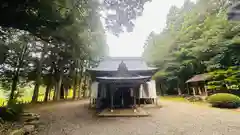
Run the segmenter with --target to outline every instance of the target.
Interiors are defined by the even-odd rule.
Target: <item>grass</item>
[[[191,102],[184,98],[179,96],[162,96],[161,95],[160,100],[165,100],[177,102],[182,102],[194,104],[207,106],[210,105],[206,102],[200,101],[195,102]]]
[[[161,95],[160,100],[167,100],[181,102],[190,102],[188,100],[182,97],[176,96],[162,96]]]
[[[20,102],[27,103],[31,102],[32,99],[33,87],[28,87],[24,88],[18,89],[23,92],[23,94],[22,92],[23,96],[18,98],[17,100]],[[44,87],[40,87],[38,101],[41,102],[44,100],[45,93],[45,89]],[[8,99],[4,98],[3,92],[0,90],[1,91],[0,96],[0,106],[3,106],[7,104],[7,100]],[[68,99],[71,99],[73,95],[73,90],[70,89],[68,93]],[[50,100],[54,99],[53,98],[54,93],[53,90],[52,90],[50,94]]]
[[[0,106],[2,106],[6,105],[6,100],[4,98],[0,98]]]
[[[213,107],[208,103],[206,102],[199,102],[201,101],[195,102],[190,102],[186,99],[182,97],[176,96],[162,96],[160,97],[160,101],[163,100],[167,101],[180,102],[187,103],[191,104],[196,105],[199,107],[209,108],[222,110],[231,112],[240,113],[240,108],[234,109],[219,108]]]

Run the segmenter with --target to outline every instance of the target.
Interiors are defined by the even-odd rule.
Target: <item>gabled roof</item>
[[[129,71],[138,71],[151,70],[155,70],[158,68],[148,67],[145,61],[140,57],[108,57],[99,63],[98,67],[89,69],[87,70],[94,71],[117,71],[119,66],[122,62],[125,63],[128,70]]]
[[[96,77],[97,80],[101,82],[111,82],[126,83],[133,83],[140,82],[144,82],[148,81],[151,77],[152,76],[139,76],[135,77]]]
[[[144,79],[148,79],[152,77],[150,76],[139,76],[137,77],[96,77],[97,79],[110,80],[133,80]]]
[[[199,74],[194,76],[188,80],[187,79],[186,83],[195,82],[205,81],[211,79],[211,75],[210,75],[206,73],[202,74]]]

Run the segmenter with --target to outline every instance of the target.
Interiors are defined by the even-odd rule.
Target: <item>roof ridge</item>
[[[143,58],[141,57],[108,57],[105,59],[110,60],[143,60]]]

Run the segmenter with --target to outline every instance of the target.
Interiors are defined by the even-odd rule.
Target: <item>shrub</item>
[[[22,104],[18,104],[14,101],[10,102],[6,107],[0,107],[0,118],[4,119],[2,120],[11,121],[15,121],[19,119],[21,115],[21,114],[23,111],[23,106]]]
[[[217,93],[219,94],[215,94],[208,97],[207,100],[211,105],[212,103],[212,106],[222,108],[236,108],[240,106],[240,97],[237,96],[232,94],[224,93]]]
[[[200,102],[204,100],[203,97],[199,96],[189,96],[191,97],[186,97],[187,100],[191,102]]]

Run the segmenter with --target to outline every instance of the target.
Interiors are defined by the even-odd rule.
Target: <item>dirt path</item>
[[[146,109],[153,115],[149,117],[135,118],[98,118],[94,117],[90,111],[88,111],[84,105],[88,101],[78,101],[74,102],[68,102],[55,105],[48,107],[35,109],[35,111],[41,114],[41,120],[44,124],[41,129],[40,135],[240,135],[240,112],[235,112],[217,109],[213,109],[184,103],[179,103],[166,101],[162,101],[163,106],[162,108]]]

